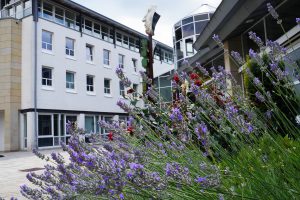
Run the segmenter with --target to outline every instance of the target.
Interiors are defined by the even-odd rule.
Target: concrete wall
[[[19,120],[18,113],[20,108],[21,102],[21,31],[22,27],[21,22],[13,19],[0,19],[0,110],[4,110],[4,129],[3,140],[0,144],[0,151],[11,151],[19,149]]]

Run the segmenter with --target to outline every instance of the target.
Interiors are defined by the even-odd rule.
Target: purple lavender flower
[[[278,24],[281,24],[282,21],[279,19],[279,16],[277,12],[274,8],[270,3],[267,3],[268,12],[271,14],[274,19],[276,19]]]
[[[195,183],[196,182],[201,184],[207,181],[207,178],[205,177],[199,177],[195,179]]]
[[[239,65],[243,65],[244,63],[244,62],[241,56],[238,52],[232,51],[231,50],[231,54],[233,58],[237,61]]]
[[[263,43],[260,37],[257,36],[255,32],[250,31],[249,34],[249,38],[252,40],[261,48],[263,47]]]
[[[122,68],[121,67],[117,67],[116,69],[116,73],[121,82],[122,85],[126,87],[130,87],[131,85],[131,81],[126,77],[125,76]]]
[[[131,113],[133,111],[132,108],[123,101],[122,100],[118,100],[117,103],[117,105],[121,108],[126,112]]]
[[[262,87],[262,83],[260,81],[256,76],[253,80],[254,85],[258,87]]]
[[[272,110],[267,110],[265,113],[265,115],[267,119],[271,119],[272,117]]]
[[[171,121],[177,121],[181,122],[183,119],[183,117],[179,108],[172,108],[172,114],[171,112],[170,117]]]
[[[190,91],[195,95],[197,96],[199,94],[200,90],[199,86],[198,86],[193,83],[192,83],[190,87]]]
[[[249,56],[252,58],[256,58],[257,57],[257,53],[252,49],[250,47],[249,52]]]
[[[261,102],[265,102],[265,98],[258,90],[255,94],[256,98]]]
[[[209,76],[209,72],[206,70],[207,69],[202,66],[201,65],[199,62],[196,62],[196,69],[197,67],[204,76]]]
[[[296,18],[296,22],[299,26],[300,24],[300,18]]]
[[[212,38],[222,49],[224,46],[219,36],[215,34],[214,33]]]

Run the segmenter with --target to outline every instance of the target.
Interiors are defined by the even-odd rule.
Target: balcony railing
[[[32,8],[30,7],[23,9],[19,11],[18,11],[17,7],[13,7],[9,9],[4,9],[0,11],[0,19],[5,18],[10,18],[21,19],[32,14]]]

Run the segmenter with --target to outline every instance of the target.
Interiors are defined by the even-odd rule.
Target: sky
[[[148,9],[153,5],[157,5],[157,13],[160,14],[160,18],[155,28],[155,32],[154,39],[155,39],[172,47],[173,45],[172,38],[173,32],[173,28],[174,24],[184,17],[189,15],[203,4],[208,4],[216,8],[222,0],[72,0],[103,15],[127,26],[142,33],[145,33],[144,22],[143,24],[142,20]]]

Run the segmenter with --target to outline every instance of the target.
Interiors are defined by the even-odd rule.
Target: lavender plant
[[[157,91],[151,86],[145,94],[139,95],[145,103],[146,107],[137,107],[135,97],[128,96],[129,104],[123,101],[118,101],[118,105],[130,115],[127,125],[116,122],[109,123],[102,121],[98,122],[101,127],[111,131],[107,140],[96,133],[91,136],[89,145],[80,139],[83,131],[69,124],[68,128],[72,135],[68,145],[62,144],[63,149],[67,152],[66,158],[54,152],[50,158],[34,151],[37,156],[48,161],[43,174],[29,173],[26,178],[37,187],[21,186],[21,192],[27,199],[296,199],[300,198],[300,184],[299,180],[300,156],[299,128],[292,116],[298,115],[299,100],[295,94],[292,85],[292,75],[286,72],[285,67],[296,67],[295,63],[286,59],[286,50],[276,43],[268,40],[265,45],[252,31],[248,37],[255,41],[262,52],[249,51],[249,59],[246,64],[250,62],[262,72],[264,76],[258,76],[248,67],[244,70],[248,81],[253,85],[253,90],[248,92],[246,96],[241,95],[244,91],[236,83],[232,75],[219,66],[207,69],[198,62],[191,74],[176,73],[172,81],[173,90],[177,97],[171,105],[162,104]],[[130,86],[130,81],[118,67],[116,72],[124,86]],[[244,65],[245,61],[235,52],[230,53],[239,65]],[[281,26],[281,21],[269,4],[268,8]],[[214,34],[214,39],[220,47],[224,48],[222,40]],[[141,71],[144,82],[150,84],[151,80]],[[234,83],[229,91],[226,86],[228,81]],[[262,104],[264,109],[259,108]]]

